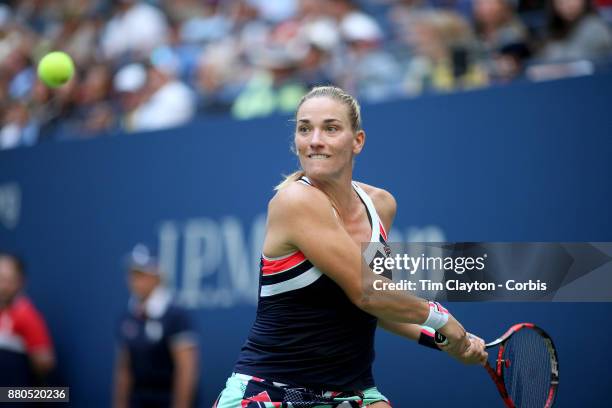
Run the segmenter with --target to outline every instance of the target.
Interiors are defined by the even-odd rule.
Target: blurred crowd
[[[146,0],[0,0],[0,149],[34,144],[47,140],[86,138],[122,131],[131,132],[168,128],[186,123],[196,116],[225,115],[245,119],[292,111],[308,87],[318,84],[337,84],[367,103],[461,89],[470,89],[521,80],[537,80],[587,74],[607,67],[612,56],[612,0]],[[72,56],[78,71],[70,82],[56,90],[46,87],[36,76],[36,62],[50,50],[63,50]]]

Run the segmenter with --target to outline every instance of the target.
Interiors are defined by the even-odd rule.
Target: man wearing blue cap
[[[138,244],[128,258],[128,284],[131,294],[128,309],[119,324],[119,346],[115,371],[115,388],[114,403],[115,407],[162,407],[185,408],[193,406],[198,374],[198,351],[196,335],[186,311],[175,304],[169,291],[163,287],[159,266],[144,245]]]

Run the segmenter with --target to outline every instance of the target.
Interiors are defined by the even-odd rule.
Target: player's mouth
[[[330,157],[329,155],[321,154],[310,154],[309,153],[308,158],[315,159],[326,159]]]

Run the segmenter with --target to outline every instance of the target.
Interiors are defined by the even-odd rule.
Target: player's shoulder
[[[360,182],[355,183],[364,190],[372,200],[378,212],[387,214],[394,215],[396,211],[397,205],[396,201],[394,197],[391,193],[384,189]]]
[[[293,182],[278,190],[269,203],[268,208],[269,213],[284,212],[309,212],[329,205],[329,201],[323,192],[318,189],[299,182]]]

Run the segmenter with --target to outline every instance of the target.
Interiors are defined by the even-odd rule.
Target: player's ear
[[[358,155],[360,153],[364,146],[366,137],[365,131],[361,130],[359,130],[355,135],[354,139],[353,140],[353,153],[354,155]]]

